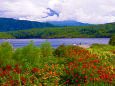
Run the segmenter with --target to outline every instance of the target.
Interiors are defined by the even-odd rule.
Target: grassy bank
[[[115,84],[115,69],[112,62],[111,62],[114,57],[114,52],[113,52],[115,49],[112,47],[103,45],[105,46],[102,48],[98,46],[103,46],[101,45],[92,45],[90,49],[87,50],[78,46],[69,45],[69,46],[62,45],[55,49],[56,50],[52,49],[50,43],[45,43],[41,44],[41,47],[35,47],[33,43],[32,42],[27,46],[22,47],[24,48],[19,48],[15,50],[12,47],[9,43],[4,43],[0,45],[0,86],[100,86],[98,85],[105,86],[114,86]],[[105,55],[104,51],[109,51],[111,52],[106,55]],[[96,50],[100,51],[101,52],[96,52]],[[110,49],[108,49],[104,47],[108,47]],[[104,53],[104,55],[101,54]]]

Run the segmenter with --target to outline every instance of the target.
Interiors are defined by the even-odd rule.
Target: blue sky
[[[39,22],[50,21],[59,21],[68,20],[72,20],[85,23],[96,24],[100,24],[112,22],[115,22],[115,0],[0,0],[0,17],[14,18],[22,20],[41,21]]]

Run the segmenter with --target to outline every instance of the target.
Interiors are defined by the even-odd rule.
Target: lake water
[[[111,38],[63,38],[59,39],[48,39],[48,42],[51,43],[53,49],[54,48],[55,49],[56,48],[64,43],[66,44],[64,45],[74,45],[72,44],[81,45],[79,44],[84,45],[85,44],[90,45],[94,43],[107,44],[108,44],[108,43],[110,39]],[[0,39],[0,43],[2,43],[8,41],[14,48],[14,49],[18,48],[22,48],[23,46],[27,46],[30,42],[32,40],[33,40],[33,41],[35,45],[36,46],[40,46],[41,43],[45,43],[46,39],[4,39]]]

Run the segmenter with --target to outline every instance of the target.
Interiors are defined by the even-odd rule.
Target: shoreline
[[[74,37],[73,38],[6,38],[6,39],[74,39]],[[104,37],[76,37],[76,38],[104,38]],[[2,40],[2,38],[0,38],[0,40]],[[3,39],[4,39],[4,38]]]
[[[84,48],[90,48],[90,46],[86,44],[87,45],[74,45],[77,46]]]

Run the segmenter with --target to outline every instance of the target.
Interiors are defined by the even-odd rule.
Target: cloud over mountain
[[[115,0],[0,0],[0,17],[9,17],[24,20],[41,21],[58,21],[69,20],[73,20],[85,23],[96,24],[100,24],[104,23],[115,22]]]

